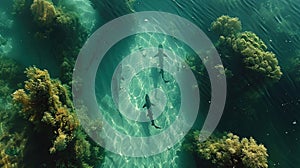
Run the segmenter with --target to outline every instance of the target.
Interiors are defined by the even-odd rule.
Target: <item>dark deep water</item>
[[[73,11],[80,13],[88,13],[82,16],[82,20],[89,29],[89,35],[102,25],[111,20],[118,17],[131,12],[150,11],[162,11],[176,14],[187,19],[195,24],[204,31],[214,44],[218,38],[210,29],[211,23],[222,15],[228,15],[234,17],[238,17],[242,23],[243,30],[251,31],[257,34],[266,44],[269,50],[275,53],[281,67],[283,75],[279,82],[267,86],[258,84],[245,93],[237,92],[229,92],[235,89],[230,87],[239,85],[228,85],[228,90],[229,94],[224,113],[216,131],[221,132],[227,131],[237,134],[241,137],[253,137],[260,143],[264,144],[268,151],[269,157],[269,167],[296,168],[300,167],[300,75],[300,60],[297,66],[293,66],[295,57],[300,58],[300,0],[282,0],[153,0],[149,1],[145,0],[137,0],[131,3],[131,10],[122,0],[91,0],[94,8],[83,5],[79,2],[88,2],[88,0],[75,0],[82,6],[70,7]],[[42,69],[48,69],[52,77],[59,77],[60,59],[55,56],[57,49],[53,46],[58,42],[53,42],[46,40],[40,41],[33,37],[35,29],[29,21],[31,16],[28,11],[23,13],[24,18],[11,16],[12,8],[12,2],[7,0],[1,0],[0,5],[0,54],[9,57],[16,59],[21,65],[27,67],[31,65],[35,65]],[[178,162],[183,161],[183,163],[177,163],[177,167],[189,167],[197,165],[195,160],[189,158],[190,154],[181,154]],[[119,159],[114,166],[119,167],[123,160]],[[1,38],[7,39],[7,42],[1,45]],[[145,160],[145,166],[153,166],[153,163],[149,163]],[[236,81],[247,81],[241,76]],[[199,124],[196,123],[194,127],[200,129]],[[71,34],[72,38],[76,38],[76,34]],[[117,52],[129,52],[125,49]],[[53,1],[54,4],[59,2],[59,0]],[[107,163],[104,167],[112,166]],[[91,13],[90,9],[97,9]],[[201,123],[201,119],[196,120]]]

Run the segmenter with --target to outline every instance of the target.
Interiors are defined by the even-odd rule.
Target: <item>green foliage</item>
[[[34,0],[30,8],[35,21],[38,25],[42,27],[47,28],[48,31],[51,31],[57,27],[59,27],[67,31],[69,31],[75,28],[78,21],[77,16],[76,17],[75,13],[62,11],[64,10],[63,9],[54,5],[51,0]]]
[[[9,98],[11,93],[12,93],[12,90],[9,86],[6,81],[2,80],[0,80],[0,96],[1,94],[0,101],[1,99],[3,100],[7,100]]]
[[[60,78],[63,84],[64,83],[70,84],[72,78],[70,74],[72,74],[74,64],[75,60],[78,55],[80,49],[86,40],[88,36],[88,32],[86,28],[82,26],[82,20],[79,19],[80,14],[77,13],[76,8],[71,7],[67,7],[63,2],[54,1],[50,0],[14,0],[14,3],[12,4],[12,8],[15,9],[14,22],[15,22],[14,26],[22,25],[22,31],[28,33],[27,44],[34,43],[38,43],[41,50],[45,49],[45,51],[51,50],[51,57],[62,66],[61,71]],[[67,64],[64,64],[67,62],[64,60],[68,60]],[[15,29],[19,29],[16,26]],[[32,36],[28,34],[34,34]],[[2,41],[0,38],[0,43]],[[33,24],[26,24],[31,23]]]
[[[241,24],[238,18],[232,18],[228,16],[220,16],[216,21],[212,23],[212,29],[215,33],[219,35],[218,48],[221,55],[225,60],[224,55],[230,57],[229,61],[240,64],[243,64],[243,69],[247,70],[257,77],[251,76],[251,78],[264,79],[270,79],[270,81],[277,81],[281,78],[282,74],[280,66],[278,64],[278,60],[273,52],[267,51],[267,47],[263,41],[254,33],[247,31],[241,33]],[[240,69],[235,71],[232,70],[233,74],[240,73],[238,71],[244,71]],[[246,73],[242,75],[247,75]],[[238,61],[241,60],[241,62]]]
[[[70,87],[72,84],[73,70],[75,62],[75,60],[71,58],[64,57],[63,61],[60,68],[61,68],[61,73],[60,80],[65,83],[69,85]]]
[[[203,74],[205,70],[205,67],[200,59],[197,55],[191,55],[187,56],[185,61],[189,66],[190,68],[191,66],[191,69],[195,75],[199,76]]]
[[[20,67],[16,62],[16,61],[10,58],[2,56],[0,56],[0,72],[1,80],[2,80],[9,83],[14,83],[12,82],[17,80],[16,79],[20,73],[21,72],[21,68]]]
[[[26,0],[13,0],[13,14],[22,14],[25,8],[26,4]]]
[[[68,31],[72,31],[73,29],[73,32],[76,28],[77,27],[73,27],[77,25],[78,21],[77,15],[73,12],[64,12],[62,8],[57,8],[56,11],[57,15],[56,13],[56,25],[57,25],[64,30]]]
[[[226,168],[233,168],[231,167],[240,168],[268,168],[267,159],[268,155],[267,150],[262,144],[258,144],[252,137],[248,138],[243,138],[241,139],[236,135],[229,133],[221,138],[211,138],[202,142],[199,141],[199,132],[195,132],[196,150],[200,157],[206,160],[208,160],[215,165],[219,167]]]
[[[80,49],[88,36],[87,30],[83,27],[79,21],[78,14],[74,13],[77,11],[70,11],[63,7],[65,6],[55,6],[51,0],[34,0],[31,6],[31,12],[37,25],[38,29],[35,33],[35,38],[41,40],[45,40],[46,44],[51,46],[53,49],[55,57],[60,61],[61,65],[61,81],[64,83],[71,84],[73,68],[75,61]]]
[[[240,33],[236,36],[236,38],[233,42],[233,47],[235,50],[240,52],[245,49],[249,46],[253,46],[253,48],[258,49],[263,51],[267,50],[267,47],[261,39],[255,34],[251,32],[247,31]],[[239,43],[234,43],[237,41],[242,41]]]
[[[14,123],[9,122],[16,119],[16,115],[17,113],[15,112],[11,103],[11,96],[10,96],[13,91],[5,80],[0,80],[0,104],[1,102],[0,111],[0,167],[8,168],[19,167],[23,167],[23,160],[25,144],[26,144],[27,140],[24,136],[23,132],[18,129],[19,128],[14,125]],[[17,129],[19,131],[13,131],[13,129]]]
[[[20,113],[23,118],[29,121],[33,127],[31,133],[28,132],[24,135],[28,136],[29,141],[33,141],[33,138],[42,135],[44,135],[37,140],[42,144],[31,144],[29,148],[33,148],[39,145],[41,153],[29,153],[32,155],[42,155],[44,160],[41,162],[50,167],[56,166],[61,167],[72,167],[95,166],[95,164],[101,163],[103,152],[100,147],[87,138],[79,125],[78,119],[74,113],[72,103],[69,97],[68,91],[66,87],[60,84],[58,80],[51,79],[47,70],[41,70],[35,67],[26,68],[25,74],[26,73],[28,79],[25,83],[24,89],[19,89],[13,93],[13,99],[15,106],[20,105]],[[93,152],[97,148],[99,152]],[[42,151],[46,151],[48,153],[43,153]]]
[[[278,66],[278,61],[273,52],[270,52],[266,51],[267,47],[261,39],[255,34],[251,32],[246,31],[237,35],[236,39],[233,41],[232,46],[234,50],[242,55],[244,64],[247,68],[262,75],[263,76],[267,77],[276,81],[280,79],[282,75],[282,73],[279,64]]]
[[[4,133],[4,134],[0,136],[0,166],[4,168],[17,168],[24,167],[22,164],[24,152],[25,145],[26,143],[26,139],[24,139],[23,135],[18,133],[8,134],[9,133]]]
[[[57,13],[55,8],[52,2],[47,0],[34,0],[31,6],[31,10],[34,17],[34,20],[38,23],[43,26],[48,26],[52,25],[56,18],[56,13]]]
[[[226,15],[221,15],[217,20],[213,22],[211,26],[212,30],[220,36],[228,36],[233,35],[241,31],[242,30],[242,26],[241,23],[237,17],[235,17],[233,18]]]
[[[55,139],[53,143],[53,146],[49,149],[50,153],[55,153],[56,151],[60,151],[66,148],[66,144],[72,140],[74,136],[73,132],[78,126],[78,122],[75,117],[75,116],[71,111],[72,106],[71,106],[67,91],[58,81],[52,80],[51,81],[50,76],[46,70],[40,70],[34,67],[26,68],[26,72],[28,79],[25,83],[25,89],[19,89],[13,93],[13,101],[19,103],[23,106],[21,111],[23,116],[28,120],[33,123],[37,131],[42,131],[42,128],[46,126],[50,127],[55,134]]]

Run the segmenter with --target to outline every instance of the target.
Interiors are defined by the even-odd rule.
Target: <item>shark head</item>
[[[163,45],[161,44],[158,45],[158,50],[159,52],[163,52]]]
[[[147,93],[145,97],[146,101],[150,101],[149,95]]]

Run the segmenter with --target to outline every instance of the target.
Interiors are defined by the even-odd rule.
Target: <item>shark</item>
[[[159,58],[159,62],[160,72],[159,72],[162,76],[163,81],[166,83],[170,82],[169,81],[165,79],[163,67],[163,57],[168,57],[165,53],[164,55],[163,48],[162,44],[159,44],[158,49],[158,53],[153,57],[157,57]]]
[[[143,106],[144,109],[146,106],[147,110],[147,113],[148,111],[147,116],[149,117],[151,121],[151,125],[153,126],[157,129],[161,129],[162,128],[158,126],[156,125],[155,125],[153,117],[153,114],[151,110],[151,106],[155,104],[151,103],[150,98],[148,94],[146,94],[145,99],[146,102]]]

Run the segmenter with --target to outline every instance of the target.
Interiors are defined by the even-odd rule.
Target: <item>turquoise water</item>
[[[166,83],[161,79],[160,69],[156,68],[147,69],[140,71],[134,71],[134,76],[131,80],[128,88],[130,95],[118,99],[125,99],[125,101],[116,106],[113,100],[111,90],[111,81],[106,79],[113,79],[113,74],[119,63],[117,60],[121,60],[131,53],[137,52],[139,57],[143,59],[151,58],[155,55],[149,55],[148,52],[144,52],[143,49],[164,44],[164,48],[183,59],[193,51],[180,41],[173,41],[171,37],[160,34],[145,33],[139,34],[121,41],[108,52],[102,62],[99,66],[96,79],[96,94],[98,103],[106,121],[116,130],[123,134],[138,137],[146,137],[161,134],[164,130],[169,128],[171,124],[175,121],[179,112],[181,99],[179,95],[181,94],[178,84],[171,74],[165,72],[165,78],[171,82]],[[126,157],[111,152],[107,152],[103,167],[109,167],[113,165],[116,167],[176,167],[182,167],[182,162],[187,163],[178,156],[181,150],[181,146],[182,142],[178,142],[175,146],[160,154],[144,157]],[[146,116],[147,110],[142,108],[145,94],[149,94],[151,100],[154,105],[152,109],[155,119],[155,123],[164,129],[155,129],[149,124],[148,119],[144,122],[140,122],[128,119],[122,115],[121,110],[128,108],[128,104],[132,104],[139,114],[134,115]],[[122,85],[122,78],[128,79],[128,73],[125,68],[133,69],[131,62],[136,60],[128,60],[128,64],[122,63],[123,70],[120,76],[118,76],[120,84],[119,83],[120,90],[125,89],[127,85]],[[163,148],[160,142],[164,139],[157,139],[157,146],[152,146],[156,148]],[[118,87],[112,89],[118,91]],[[166,60],[172,62],[177,60]],[[148,61],[142,61],[147,64]],[[146,140],[141,143],[147,143]],[[120,50],[125,51],[120,53]],[[193,162],[191,165],[195,166]]]
[[[66,57],[72,63],[77,56],[86,39],[98,28],[113,19],[132,12],[149,11],[160,11],[172,13],[185,18],[192,22],[205,32],[212,42],[216,43],[218,38],[210,29],[212,22],[222,15],[227,15],[240,18],[244,30],[251,31],[258,35],[266,44],[269,50],[275,53],[281,67],[283,75],[280,81],[272,85],[262,85],[258,83],[250,89],[232,87],[239,87],[239,82],[244,83],[248,80],[245,75],[228,81],[228,93],[225,110],[218,126],[216,132],[232,132],[242,137],[253,137],[260,143],[264,144],[268,151],[269,167],[296,168],[300,166],[300,141],[300,86],[299,65],[294,68],[292,59],[300,56],[300,1],[282,0],[175,0],[138,0],[134,1],[110,0],[52,0],[54,4],[65,6],[65,10],[75,12],[79,17],[78,21],[87,32],[80,35],[73,33],[55,32],[46,38],[36,38],[35,31],[44,31],[34,26],[30,10],[25,10],[20,16],[12,15],[13,7],[13,1],[4,0],[0,1],[0,54],[15,59],[21,67],[27,67],[33,64],[42,69],[47,69],[51,76],[67,82],[69,78],[65,77],[66,71],[71,72],[72,68],[66,70],[61,68],[62,57]],[[97,71],[95,92],[99,107],[103,112],[104,117],[112,127],[122,133],[137,137],[149,136],[158,134],[170,126],[175,119],[178,112],[180,101],[180,89],[172,75],[166,72],[165,77],[172,82],[165,84],[162,80],[158,68],[146,69],[137,73],[131,81],[128,87],[131,94],[126,98],[135,108],[140,110],[140,115],[146,115],[147,110],[142,108],[145,94],[149,93],[154,105],[153,111],[162,113],[155,118],[155,123],[164,129],[158,130],[153,128],[149,122],[137,122],[123,117],[118,108],[126,108],[126,104],[122,104],[117,107],[113,99],[110,83],[115,69],[126,56],[135,52],[140,53],[141,57],[152,57],[144,54],[144,49],[148,47],[156,47],[162,43],[165,49],[184,60],[195,53],[184,43],[165,35],[150,33],[144,33],[129,37],[120,41],[107,52]],[[103,162],[99,167],[199,167],[201,164],[194,154],[184,150],[182,146],[183,139],[169,149],[157,155],[146,157],[130,157],[119,155],[106,150]],[[193,129],[201,129],[208,110],[210,97],[210,82],[205,76],[199,83],[201,98],[200,110]],[[174,63],[181,69],[180,60],[168,60]],[[4,105],[10,104],[2,97],[0,103]],[[11,84],[12,91],[18,88],[17,84]],[[23,81],[24,77],[19,79],[11,83],[19,83]],[[3,122],[0,126],[0,133],[3,132]],[[30,4],[31,0],[25,0],[25,4]],[[121,66],[135,68],[129,64]],[[157,100],[155,94],[162,99]],[[234,92],[235,88],[241,92]],[[6,117],[1,115],[1,119]],[[36,159],[28,157],[27,159]]]

